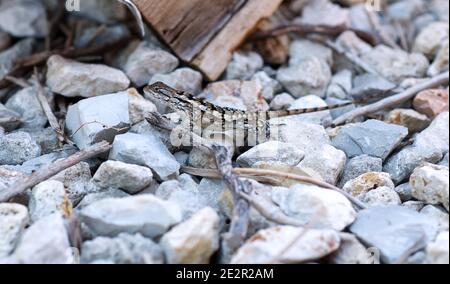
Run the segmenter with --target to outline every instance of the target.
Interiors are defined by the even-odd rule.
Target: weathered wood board
[[[261,19],[270,16],[279,6],[283,0],[154,0],[133,0],[142,13],[143,17],[149,25],[158,35],[178,56],[182,60],[203,72],[207,79],[212,80],[218,79],[226,67],[232,55],[233,50],[237,48],[253,30]]]

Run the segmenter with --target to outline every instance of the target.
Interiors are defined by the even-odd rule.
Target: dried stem
[[[81,162],[86,160],[97,156],[111,149],[111,145],[107,142],[104,141],[93,145],[70,156],[64,159],[57,161],[49,166],[38,171],[29,177],[23,180],[18,181],[11,187],[0,192],[0,202],[6,202],[15,196],[21,194],[26,190],[33,187],[38,184],[52,177],[60,172]]]
[[[445,84],[448,84],[449,80],[449,73],[447,72],[436,76],[424,82],[418,84],[398,94],[384,99],[372,104],[362,107],[356,109],[350,112],[344,114],[333,121],[333,125],[340,125],[353,120],[361,116],[372,114],[377,112],[394,106],[409,100],[413,98],[416,94],[420,92],[431,88],[435,88]]]

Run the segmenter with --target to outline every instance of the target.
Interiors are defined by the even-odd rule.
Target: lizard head
[[[161,82],[156,82],[156,83],[149,85],[144,88],[144,92],[151,97],[164,102],[170,102],[172,98],[173,98],[177,91],[174,89]]]

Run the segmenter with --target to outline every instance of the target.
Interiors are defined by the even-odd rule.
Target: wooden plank
[[[268,17],[274,13],[283,0],[248,0],[246,4],[228,23],[214,38],[191,62],[192,65],[203,71],[209,80],[213,81],[218,79],[225,69],[232,56],[233,51],[239,47],[248,35],[252,33],[261,19]]]
[[[164,42],[183,60],[187,62],[191,61],[228,22],[246,3],[249,0],[215,0],[211,1],[205,0],[135,0],[134,2],[142,13],[144,18],[149,24],[153,30],[157,32]]]

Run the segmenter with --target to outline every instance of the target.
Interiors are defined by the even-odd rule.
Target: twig
[[[23,87],[21,88],[26,88],[31,86],[27,81],[21,78],[17,78],[12,76],[6,76],[4,79],[13,83],[18,86]]]
[[[46,96],[44,95],[45,91],[41,83],[40,84],[39,76],[37,72],[37,70],[35,70],[34,79],[34,83],[36,90],[36,95],[47,118],[51,127],[56,134],[60,145],[61,147],[66,138],[64,132],[61,128],[57,119],[54,115]]]
[[[61,160],[55,162],[47,167],[36,172],[28,178],[19,181],[9,188],[1,191],[0,194],[0,202],[6,202],[15,196],[22,193],[29,188],[31,188],[40,183],[52,177],[62,171],[83,161],[97,156],[111,149],[111,145],[107,142],[103,141],[93,145],[85,149],[78,152],[73,155]]]
[[[348,193],[337,187],[328,183],[321,181],[315,179],[310,177],[302,176],[295,174],[288,173],[271,170],[256,169],[248,168],[236,168],[232,170],[236,174],[241,175],[245,175],[255,177],[255,176],[276,177],[297,181],[302,183],[306,183],[315,185],[324,188],[336,191],[340,193],[345,196],[348,200],[361,209],[365,209],[366,205]],[[183,170],[187,171],[191,168],[184,167]]]
[[[340,125],[353,120],[358,117],[374,113],[390,107],[392,107],[413,98],[416,94],[420,92],[428,89],[433,88],[449,83],[449,73],[447,72],[436,76],[424,82],[418,84],[398,94],[379,101],[373,104],[358,108],[350,112],[344,114],[333,121],[333,125]]]
[[[364,31],[349,28],[345,25],[335,27],[331,26],[315,25],[308,25],[296,23],[290,23],[269,30],[263,31],[259,31],[252,35],[249,40],[251,41],[260,40],[268,38],[286,34],[292,32],[303,34],[319,34],[331,36],[335,37],[338,36],[346,31],[352,31],[356,33],[360,38],[372,45],[376,45],[378,41],[374,36]]]
[[[4,125],[12,123],[20,123],[23,121],[19,118],[13,117],[9,117],[7,118],[0,118],[0,125]]]

